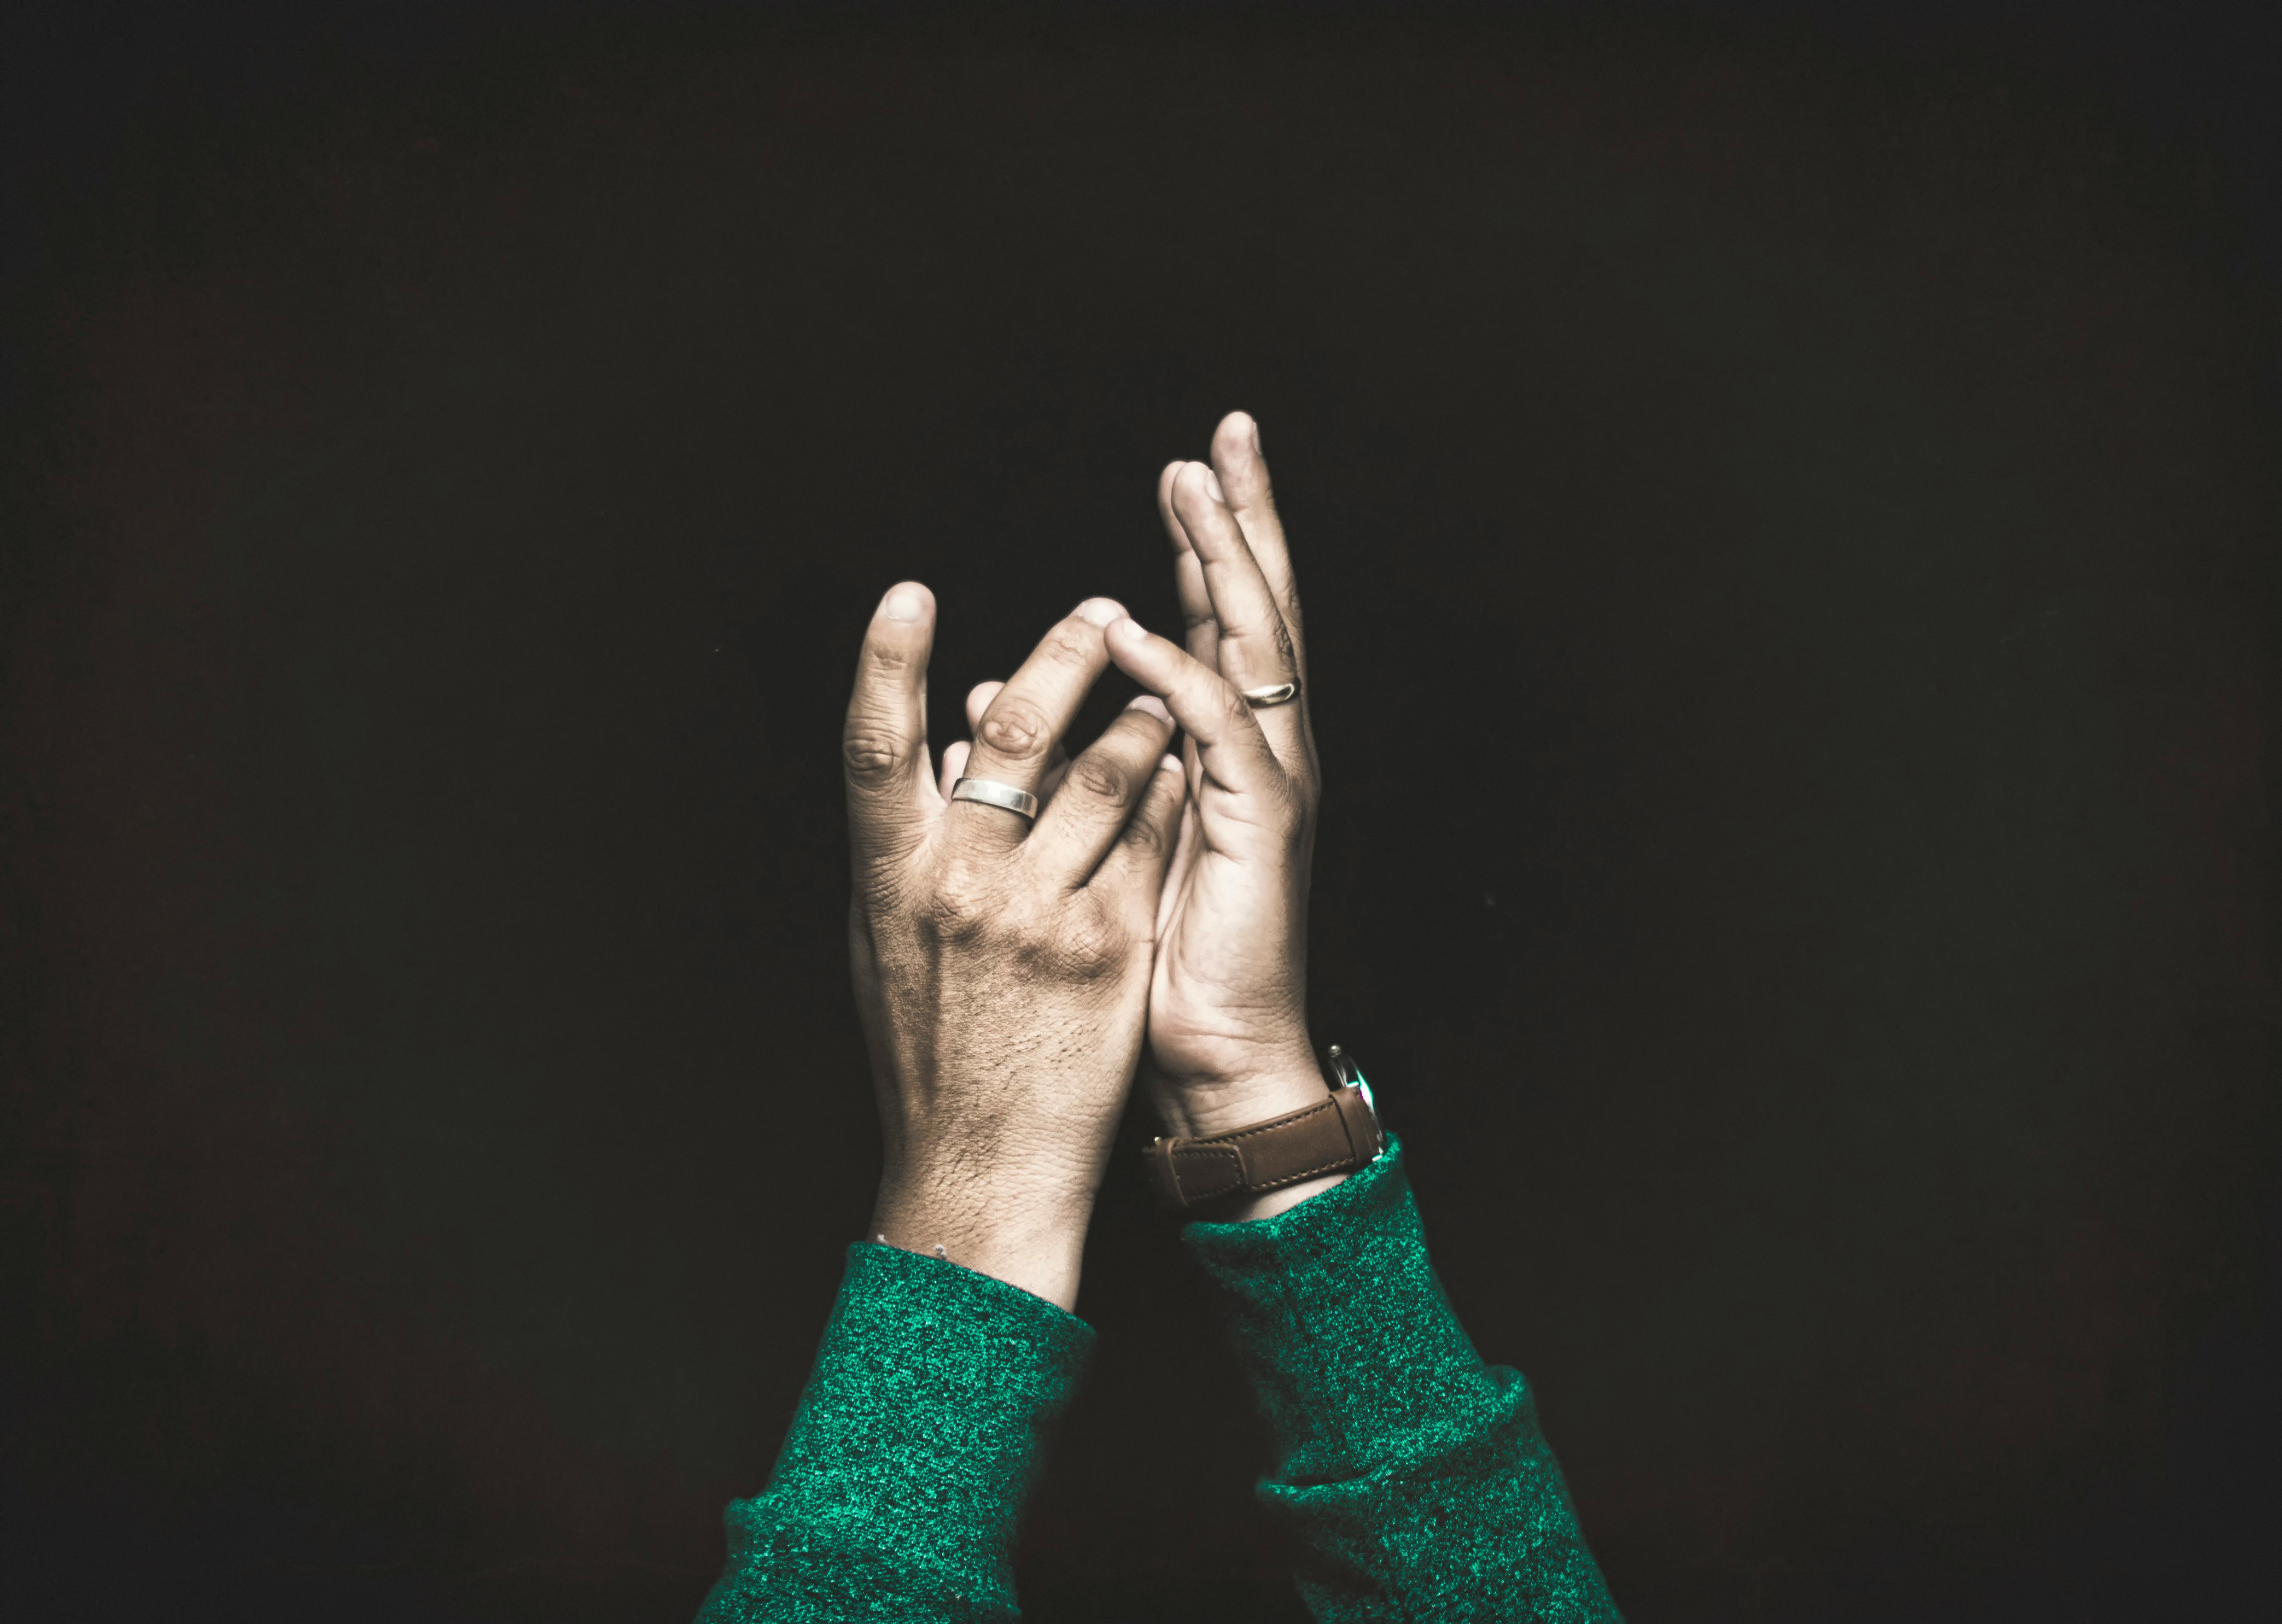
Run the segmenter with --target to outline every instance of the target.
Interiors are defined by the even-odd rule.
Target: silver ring
[[[1270,708],[1291,702],[1299,694],[1299,683],[1293,681],[1271,686],[1242,690],[1240,695],[1253,709]]]
[[[1032,821],[1036,818],[1040,804],[1035,795],[1013,786],[988,779],[962,777],[956,781],[951,794],[951,800],[966,800],[1004,809]]]

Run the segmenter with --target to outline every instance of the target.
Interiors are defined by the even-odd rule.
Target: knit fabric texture
[[[1485,1365],[1454,1316],[1431,1266],[1397,1141],[1355,1177],[1275,1218],[1246,1224],[1189,1224],[1184,1241],[1215,1282],[1274,1441],[1276,1462],[1259,1493],[1296,1537],[1300,1592],[1320,1624],[1618,1620],[1518,1373]],[[997,1624],[1018,1618],[1010,1562],[1021,1503],[1040,1463],[1044,1432],[1069,1399],[1094,1336],[1087,1325],[1041,1299],[959,1265],[887,1247],[856,1245],[802,1403],[765,1491],[728,1507],[729,1562],[700,1614],[701,1624],[896,1620],[900,1624]]]
[[[1224,1312],[1273,1439],[1276,1465],[1257,1492],[1296,1538],[1299,1589],[1319,1624],[1480,1620],[1617,1620],[1619,1616],[1583,1538],[1558,1467],[1540,1429],[1529,1387],[1515,1370],[1486,1366],[1457,1321],[1432,1269],[1398,1142],[1342,1184],[1273,1218],[1246,1224],[1191,1224],[1183,1233],[1189,1249],[1220,1288]]]
[[[765,1489],[727,1508],[728,1564],[698,1615],[702,1624],[803,1624],[863,1620],[977,1624],[1017,1619],[1011,1560],[1021,1504],[1040,1463],[1044,1431],[1069,1399],[1094,1337],[1090,1326],[1039,1297],[953,1263],[879,1244],[851,1245],[842,1284],[804,1395]]]

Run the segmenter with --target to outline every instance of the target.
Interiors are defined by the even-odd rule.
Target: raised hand
[[[1121,616],[1106,626],[1108,657],[1151,693],[1160,695],[1184,732],[1189,796],[1160,906],[1148,1013],[1147,1079],[1168,1131],[1187,1138],[1223,1132],[1322,1101],[1327,1090],[1307,1030],[1305,966],[1308,891],[1320,779],[1308,708],[1300,610],[1289,556],[1253,419],[1238,412],[1223,419],[1213,438],[1210,464],[1176,461],[1160,478],[1159,507],[1174,550],[1186,649]],[[1337,1181],[1333,1176],[1258,1197],[1235,1217],[1261,1217],[1285,1208]],[[1296,700],[1256,709],[1242,694],[1298,684]]]
[[[905,582],[886,594],[867,631],[843,738],[852,850],[851,959],[883,1130],[884,1169],[872,1227],[893,1244],[945,1255],[1070,1309],[1075,1303],[1084,1232],[1143,1038],[1161,891],[1184,794],[1181,764],[1164,754],[1173,729],[1164,704],[1143,695],[1061,772],[1052,799],[1036,818],[950,796],[931,769],[926,734],[925,682],[935,607],[926,587]],[[1057,625],[982,711],[959,769],[966,775],[1037,793],[1085,695],[1108,665],[1103,627],[1125,618],[1122,606],[1094,598]]]

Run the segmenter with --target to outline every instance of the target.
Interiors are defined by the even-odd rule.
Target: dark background
[[[2253,8],[1825,5],[1255,12],[214,5],[43,7],[5,43],[4,1075],[2,1609],[16,1619],[681,1620],[718,1571],[721,1504],[763,1480],[876,1170],[860,1044],[845,985],[836,720],[859,631],[882,588],[910,574],[941,595],[935,720],[1090,592],[1173,616],[1151,479],[1238,405],[1262,420],[1308,591],[1326,781],[1314,946],[1316,1032],[1360,1052],[1408,1144],[1440,1270],[1485,1354],[1526,1370],[1618,1599],[1637,1620],[2248,1617],[2273,1605],[2277,1369],[2271,725],[2277,408],[2274,33]],[[1127,1165],[1105,1192],[1083,1288],[1100,1355],[1025,1540],[1021,1576],[1037,1620],[1295,1617],[1250,1488],[1261,1446],[1196,1286]]]

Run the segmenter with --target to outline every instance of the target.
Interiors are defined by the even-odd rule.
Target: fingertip
[[[1183,474],[1175,481],[1174,494],[1177,504],[1180,488],[1184,483],[1191,490],[1188,500],[1192,502],[1201,498],[1226,510],[1230,505],[1221,481],[1212,465],[1205,462],[1192,462],[1185,465]]]
[[[1215,442],[1230,451],[1247,452],[1255,456],[1261,455],[1258,422],[1247,412],[1237,410],[1230,413],[1222,420],[1215,433]]]
[[[890,588],[880,603],[877,611],[878,618],[901,623],[913,623],[924,619],[935,607],[932,592],[922,584],[913,581],[904,581]]]
[[[990,703],[1006,685],[1003,680],[992,680],[979,683],[968,692],[965,703],[965,710],[970,730],[977,728]]]
[[[1149,634],[1140,625],[1129,615],[1121,613],[1120,618],[1109,623],[1105,628],[1106,636],[1112,643],[1130,648],[1138,648],[1145,644]]]
[[[1160,773],[1168,772],[1177,776],[1185,777],[1185,768],[1182,758],[1177,755],[1168,753],[1161,758],[1157,770]]]
[[[1169,725],[1173,719],[1171,714],[1161,700],[1152,695],[1144,694],[1135,697],[1128,703],[1127,709],[1143,711]]]
[[[1269,501],[1269,477],[1261,448],[1258,424],[1247,413],[1233,412],[1224,418],[1215,436],[1212,460],[1217,472],[1224,476],[1222,485],[1234,494],[1229,503],[1232,509],[1241,505],[1246,510],[1265,507]]]
[[[1184,526],[1177,512],[1176,498],[1179,481],[1187,463],[1184,459],[1168,462],[1160,472],[1156,491],[1159,510],[1169,537],[1177,550],[1188,550],[1189,545]]]
[[[1122,604],[1108,597],[1093,597],[1082,602],[1074,611],[1076,617],[1098,628],[1106,628],[1126,616],[1126,611]]]

